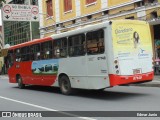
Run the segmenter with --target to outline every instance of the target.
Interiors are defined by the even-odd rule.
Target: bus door
[[[98,80],[103,79],[107,80],[108,75],[107,66],[107,59],[105,54],[104,53],[105,49],[104,51],[104,30],[102,29],[94,31],[92,31],[87,33],[86,36],[87,52],[87,61],[88,67],[88,71],[87,73],[89,78],[90,76],[91,80],[96,80],[94,81]]]
[[[64,71],[68,71],[66,72],[71,76],[70,80],[72,81],[72,85],[77,88],[87,88],[86,79],[86,58],[85,54],[86,56],[85,47],[85,34],[77,34],[79,35],[70,36],[68,39],[68,49],[69,59],[68,59],[64,61],[62,60],[61,64],[59,64],[63,66],[59,68],[61,69],[59,70],[64,69]]]

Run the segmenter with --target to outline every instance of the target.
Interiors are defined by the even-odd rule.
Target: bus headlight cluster
[[[119,74],[120,73],[119,69],[118,60],[115,60],[114,62],[115,66],[116,74]]]
[[[116,74],[119,74],[119,70],[118,71],[117,69]]]

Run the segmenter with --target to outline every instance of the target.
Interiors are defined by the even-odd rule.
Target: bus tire
[[[18,84],[18,86],[20,89],[24,89],[25,88],[25,84],[23,84],[23,80],[22,80],[21,76],[18,76],[17,80]]]
[[[73,93],[73,90],[71,86],[69,78],[67,76],[64,76],[60,77],[59,83],[60,89],[62,94],[67,95],[69,95]]]

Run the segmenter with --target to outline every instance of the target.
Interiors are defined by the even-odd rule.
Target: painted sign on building
[[[27,5],[11,4],[5,4],[2,9],[3,19],[5,21],[39,21],[39,11],[38,6],[32,5]]]

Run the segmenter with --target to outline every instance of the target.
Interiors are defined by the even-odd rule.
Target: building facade
[[[33,39],[39,38],[40,37],[39,30],[39,22],[31,22],[31,23],[28,21],[3,21],[4,31],[4,46],[5,44],[14,45],[29,41]],[[38,1],[36,0],[8,0],[7,3],[8,4],[20,4],[31,5],[29,4],[34,5],[38,5]]]
[[[41,13],[43,13],[41,17],[40,26],[40,33],[41,37],[45,37],[50,35],[52,34],[59,33],[67,31],[72,30],[78,27],[82,27],[86,25],[104,21],[106,20],[125,19],[133,19],[147,21],[150,23],[152,36],[153,44],[154,48],[153,46],[154,51],[155,51],[155,46],[154,46],[157,40],[160,40],[160,33],[159,35],[160,27],[160,0],[39,0],[40,10]],[[156,51],[154,53],[156,58],[160,58],[160,54],[159,53],[159,57]]]

